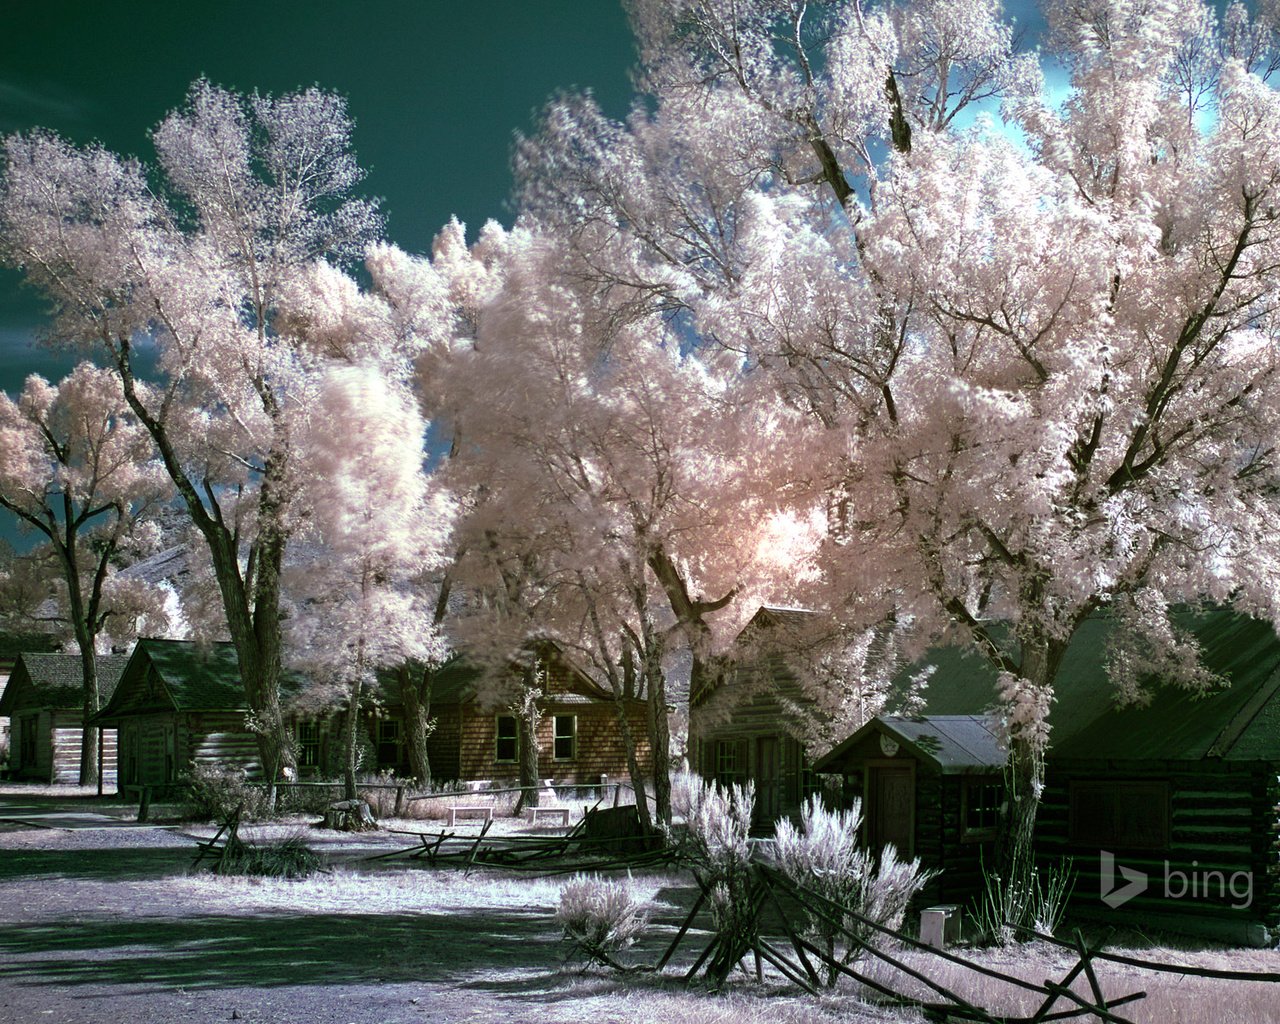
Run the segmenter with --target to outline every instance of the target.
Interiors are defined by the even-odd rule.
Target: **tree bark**
[[[359,716],[362,685],[357,680],[351,687],[348,704],[344,713],[344,755],[343,762],[344,801],[353,801],[357,799],[357,789],[356,774],[358,766],[359,734]]]
[[[399,668],[399,684],[401,700],[405,718],[407,753],[411,772],[421,786],[430,786],[432,782],[428,743],[434,724],[430,714],[432,690],[435,672],[434,668],[412,666],[405,664]]]
[[[516,807],[517,814],[526,807],[539,807],[539,776],[538,759],[537,728],[540,717],[535,700],[529,698],[524,701],[517,718],[518,722],[519,770],[519,783],[522,791]]]

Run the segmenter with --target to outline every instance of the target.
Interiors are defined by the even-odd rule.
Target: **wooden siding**
[[[461,778],[462,709],[459,705],[443,705],[433,713],[436,725],[428,738],[428,758],[433,779],[439,781],[455,781]]]
[[[629,779],[625,748],[615,705],[603,702],[563,704],[551,702],[545,708],[537,731],[539,779],[569,784],[597,784],[603,774],[616,781]],[[459,778],[463,780],[488,780],[514,784],[519,780],[519,763],[500,763],[496,761],[495,729],[497,712],[484,711],[474,704],[463,704],[459,710]],[[554,717],[558,715],[574,715],[577,719],[575,758],[558,762],[553,756]],[[643,766],[651,756],[642,704],[632,701],[627,709],[630,727],[637,744],[637,755]],[[447,778],[441,769],[438,773],[440,778]]]
[[[122,784],[163,784],[176,781],[192,764],[208,765],[215,764],[246,769],[250,778],[260,778],[261,772],[256,737],[245,727],[243,712],[197,712],[181,714],[162,713],[132,716],[121,723],[119,740],[120,780]]]
[[[16,716],[12,724],[13,731],[10,758],[11,773],[16,777],[37,780],[53,784],[77,784],[79,779],[82,729],[82,712],[46,709],[33,713],[24,713]],[[104,782],[114,783],[116,778],[116,730],[103,730],[103,759],[102,766]],[[34,759],[24,758],[24,750],[30,750],[22,736],[29,730],[34,730]]]
[[[797,817],[803,802],[821,782],[809,772],[809,762],[801,739],[808,729],[801,710],[814,705],[779,655],[771,654],[741,669],[690,708],[690,747],[697,772],[709,780],[753,782],[757,790],[756,816],[759,827],[769,826],[771,817]],[[734,745],[738,768],[735,779],[721,775],[717,753],[722,743]]]
[[[1277,818],[1280,813],[1280,788],[1275,765],[1208,761],[1147,763],[1097,761],[1050,763],[1037,826],[1037,850],[1043,859],[1073,858],[1078,877],[1072,907],[1085,910],[1106,910],[1100,899],[1100,850],[1073,842],[1070,833],[1070,788],[1072,781],[1104,781],[1112,787],[1125,781],[1168,783],[1170,807],[1169,840],[1166,849],[1115,851],[1117,863],[1149,873],[1149,888],[1123,905],[1121,912],[1132,915],[1189,914],[1222,922],[1259,921],[1274,929],[1280,926],[1280,889],[1276,853],[1280,846]],[[1252,875],[1252,899],[1249,907],[1232,908],[1240,900],[1216,883],[1194,898],[1166,898],[1164,882],[1166,871],[1203,877],[1206,871],[1221,872],[1227,880],[1240,871]]]

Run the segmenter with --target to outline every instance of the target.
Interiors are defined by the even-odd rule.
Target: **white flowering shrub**
[[[614,880],[592,875],[577,875],[561,888],[559,907],[554,918],[563,930],[564,938],[572,944],[574,950],[590,960],[614,967],[620,966],[615,959],[615,954],[628,947],[642,934],[648,923],[646,903],[636,897],[629,881]]]
[[[910,861],[900,860],[893,845],[886,846],[879,856],[857,844],[862,822],[860,801],[845,811],[827,811],[816,795],[804,803],[799,828],[786,818],[777,823],[774,844],[778,868],[795,884],[815,892],[850,912],[846,916],[822,915],[809,911],[809,932],[825,944],[829,957],[845,964],[857,959],[877,933],[862,918],[888,928],[899,929],[910,901],[937,873],[922,869],[918,858]],[[840,974],[835,967],[828,968],[828,985],[834,985]]]
[[[685,846],[685,856],[709,890],[714,925],[720,938],[720,953],[714,958],[709,972],[723,979],[737,959],[733,952],[747,949],[756,939],[756,915],[752,908],[749,866],[751,852],[749,836],[754,806],[754,784],[722,786],[691,776],[683,785],[688,836]]]

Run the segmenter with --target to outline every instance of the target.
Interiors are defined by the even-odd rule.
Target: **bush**
[[[244,875],[295,879],[308,877],[321,869],[322,861],[320,855],[309,847],[301,836],[295,835],[276,842],[256,844],[241,840],[229,846],[219,863],[219,873],[226,875]]]
[[[243,770],[215,764],[192,764],[185,777],[187,788],[187,816],[196,820],[226,822],[239,810],[240,820],[256,820],[265,816],[266,799],[264,790],[248,783]]]
[[[554,917],[563,929],[564,938],[572,944],[574,950],[589,959],[612,967],[621,967],[613,956],[634,942],[647,926],[647,906],[633,895],[629,882],[614,881],[595,876],[577,875],[561,888],[559,907]]]
[[[1070,861],[1063,861],[1050,866],[1043,876],[1027,855],[1027,863],[1017,866],[1003,876],[982,866],[983,889],[970,908],[977,929],[979,941],[1000,946],[1008,945],[1017,938],[1017,926],[1027,927],[1052,936],[1060,924],[1075,883],[1074,872]]]
[[[721,981],[757,939],[758,920],[752,902],[749,835],[754,807],[754,786],[750,781],[744,786],[732,785],[726,788],[694,777],[682,781],[682,798],[688,833],[684,848],[686,857],[709,891],[713,921],[719,939],[719,948],[708,969],[710,975]]]
[[[852,912],[848,915],[833,915],[830,907],[822,907],[825,916],[809,910],[809,932],[824,943],[831,959],[848,964],[862,955],[866,944],[879,934],[866,921],[895,930],[900,929],[910,901],[937,873],[920,869],[920,860],[901,861],[892,845],[884,847],[877,865],[875,854],[858,846],[857,838],[862,824],[860,801],[845,811],[827,811],[816,795],[803,804],[800,829],[785,819],[777,823],[774,845],[779,868],[791,881]],[[834,966],[828,966],[828,985],[834,985],[840,974]]]

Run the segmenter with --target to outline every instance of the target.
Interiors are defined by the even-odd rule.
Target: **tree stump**
[[[360,832],[378,830],[378,824],[369,806],[362,800],[339,801],[329,805],[318,827],[347,832]]]

